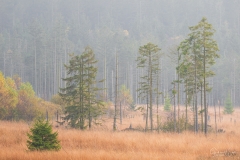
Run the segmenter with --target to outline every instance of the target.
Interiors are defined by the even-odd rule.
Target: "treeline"
[[[187,28],[197,23],[203,16],[207,17],[216,30],[215,38],[218,42],[220,51],[219,53],[221,57],[213,68],[217,76],[208,79],[209,85],[214,89],[206,97],[209,101],[209,105],[213,105],[218,99],[223,106],[224,100],[230,93],[234,106],[240,105],[240,99],[236,97],[240,92],[239,83],[240,75],[236,73],[240,71],[239,61],[240,39],[240,13],[239,11],[240,3],[236,1],[230,3],[224,0],[216,1],[189,1],[185,0],[181,1],[176,0],[170,1],[160,0],[145,1],[147,0],[121,1],[113,1],[109,0],[99,1],[95,0],[91,1],[77,0],[73,0],[69,2],[62,0],[44,0],[38,1],[26,0],[12,1],[2,0],[0,3],[0,68],[4,75],[12,77],[13,75],[18,74],[24,83],[28,81],[32,84],[37,96],[50,101],[52,95],[57,94],[59,86],[64,88],[65,84],[60,78],[66,78],[67,74],[64,70],[64,64],[67,64],[70,58],[69,53],[81,54],[85,46],[91,46],[96,53],[96,57],[99,61],[98,66],[99,71],[97,77],[98,81],[105,78],[106,82],[97,87],[107,88],[107,99],[113,101],[114,86],[113,82],[115,63],[115,54],[118,53],[119,57],[119,85],[124,84],[130,91],[135,102],[138,103],[146,103],[139,99],[135,91],[138,87],[136,83],[137,78],[140,74],[136,69],[136,60],[139,47],[149,42],[156,44],[161,47],[164,54],[161,61],[161,74],[160,85],[164,93],[159,103],[163,104],[164,96],[170,95],[175,72],[175,62],[172,62],[171,50],[177,46],[181,40],[185,39],[188,32]],[[183,105],[185,101],[185,96],[180,96],[180,101]],[[179,88],[183,93],[183,85]]]
[[[48,102],[36,96],[34,91],[30,83],[28,82],[25,83],[21,82],[21,78],[19,76],[15,75],[11,78],[9,77],[5,78],[1,71],[0,74],[0,119],[3,120],[14,120],[18,121],[19,120],[31,121],[36,118],[42,117],[43,118],[47,118],[46,115],[50,119],[54,118],[55,116],[56,111],[57,111],[61,112],[62,110],[61,106],[50,102]]]
[[[123,66],[120,62],[120,53],[115,49],[112,73],[110,78],[108,77],[107,54],[104,55],[102,70],[102,74],[98,72],[101,67],[92,48],[88,47],[78,54],[65,52],[65,62],[61,61],[56,63],[65,67],[60,69],[57,77],[59,94],[54,96],[52,101],[59,105],[64,104],[64,115],[62,118],[66,120],[71,127],[80,129],[91,128],[93,123],[97,124],[102,114],[106,114],[106,106],[109,101],[114,102],[113,125],[113,130],[116,130],[116,121],[119,116],[121,124],[123,109],[121,104],[128,105],[128,108],[137,109],[141,110],[145,116],[145,131],[152,130],[163,130],[179,132],[191,128],[198,133],[199,125],[199,120],[198,115],[201,115],[201,128],[207,135],[207,125],[208,107],[212,99],[212,104],[216,104],[216,96],[213,100],[213,95],[209,96],[213,87],[210,80],[215,74],[213,68],[217,58],[219,58],[219,50],[217,42],[214,39],[215,30],[205,17],[198,24],[189,28],[190,32],[187,37],[172,48],[170,57],[174,65],[175,75],[170,78],[167,82],[172,82],[170,87],[162,85],[167,76],[162,73],[164,67],[162,62],[163,56],[161,49],[156,45],[152,43],[148,43],[139,47],[138,52],[135,56],[133,65]],[[13,76],[13,79],[9,78],[4,79],[2,75],[2,83],[1,90],[3,94],[1,101],[3,102],[1,109],[2,119],[31,120],[36,117],[43,116],[44,112],[43,110],[48,111],[48,109],[59,110],[58,106],[45,108],[43,103],[44,101],[37,98],[30,83],[21,83],[19,76]],[[164,125],[160,124],[159,111],[160,99],[167,99],[169,91],[173,105],[173,121],[167,121]],[[135,104],[132,100],[132,96],[135,96],[135,103],[140,104],[146,104],[146,107],[135,108]],[[180,104],[185,104],[185,113],[180,116]],[[188,116],[190,110],[194,110],[193,117]],[[119,72],[126,74],[122,78]],[[231,106],[229,105],[228,110],[231,111]],[[185,97],[184,102],[180,98]],[[125,72],[120,70],[124,68]],[[119,91],[120,85],[123,85]],[[157,119],[155,121],[155,114]]]
[[[173,115],[169,118],[173,118],[173,126],[171,126],[172,121],[167,120],[164,127],[168,126],[169,131],[180,132],[184,130],[189,130],[190,126],[196,133],[199,132],[199,128],[207,134],[208,122],[207,117],[209,116],[208,111],[208,106],[207,93],[211,92],[212,88],[208,82],[209,78],[215,75],[212,68],[219,56],[218,52],[219,50],[217,42],[213,39],[215,31],[211,24],[207,20],[206,18],[202,18],[197,25],[188,28],[191,30],[186,39],[181,42],[175,50],[176,68],[177,77],[171,83],[175,86],[171,90],[173,98]],[[90,47],[86,47],[83,53],[79,55],[72,55],[68,65],[65,65],[67,77],[62,79],[66,83],[66,87],[60,89],[59,95],[66,104],[64,119],[68,122],[71,127],[83,129],[92,127],[92,123],[97,121],[101,115],[105,114],[105,110],[104,101],[107,102],[106,88],[99,88],[96,84],[104,81],[98,81],[96,76],[98,71],[97,62],[94,52]],[[161,130],[166,131],[160,122],[160,116],[159,104],[160,97],[163,93],[160,87],[161,59],[162,55],[161,50],[156,44],[148,43],[140,47],[136,59],[137,63],[136,70],[140,73],[136,79],[136,83],[138,87],[136,91],[138,98],[147,106],[138,106],[132,108],[142,111],[146,121],[145,126],[145,131]],[[120,118],[120,125],[122,122],[122,104],[127,98],[123,96],[123,90],[119,90],[118,82],[119,78],[118,72],[119,70],[118,53],[115,56],[115,77],[113,78],[115,87],[114,94],[114,113],[112,114],[113,122],[113,131],[117,130],[116,124],[117,119]],[[186,96],[185,103],[185,112],[180,112],[180,95]],[[188,116],[192,109],[194,117]],[[179,90],[181,84],[184,88],[183,92]],[[170,108],[166,106],[164,109],[170,112]],[[167,99],[164,105],[170,105]],[[131,108],[130,103],[127,108]],[[202,118],[197,118],[199,114]],[[229,111],[230,108],[225,107]],[[199,124],[201,121],[201,127]]]

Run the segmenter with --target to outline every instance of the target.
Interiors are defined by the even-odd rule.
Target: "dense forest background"
[[[136,62],[139,46],[151,42],[158,45],[162,50],[163,55],[161,59],[161,80],[162,104],[166,94],[171,95],[172,83],[176,77],[176,48],[189,32],[188,27],[196,24],[200,21],[202,17],[206,17],[216,30],[215,37],[220,49],[219,53],[220,57],[215,65],[213,69],[216,74],[213,78],[208,79],[211,87],[213,87],[212,92],[208,94],[208,101],[210,106],[219,101],[222,105],[226,97],[230,93],[234,106],[240,106],[240,100],[238,97],[240,94],[240,67],[239,63],[240,59],[240,1],[236,0],[231,1],[221,0],[215,1],[201,0],[133,0],[129,1],[125,0],[118,1],[114,0],[93,0],[89,1],[79,0],[63,1],[65,0],[20,0],[16,1],[0,0],[0,69],[5,76],[11,76],[18,74],[21,78],[23,82],[30,82],[36,94],[43,99],[48,100],[59,91],[59,87],[64,87],[65,83],[60,79],[67,76],[64,66],[69,60],[69,53],[81,54],[86,46],[90,46],[94,50],[98,63],[98,79],[105,79],[105,83],[97,84],[107,90],[107,99],[113,101],[115,69],[115,55],[118,54],[119,58],[119,86],[123,84],[129,88],[135,103],[143,103],[137,96],[136,90],[138,87],[137,80],[139,76],[139,72],[136,67]],[[184,96],[181,96],[181,103],[184,104]]]

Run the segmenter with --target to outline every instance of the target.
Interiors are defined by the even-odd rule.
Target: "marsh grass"
[[[184,160],[189,159],[238,159],[240,156],[240,133],[238,128],[240,127],[239,114],[239,109],[232,115],[223,115],[223,118],[222,122],[218,124],[218,128],[222,128],[227,132],[217,134],[211,133],[206,137],[203,133],[196,134],[189,132],[184,132],[180,134],[174,133],[155,133],[133,132],[124,132],[120,131],[114,132],[107,128],[103,129],[96,129],[84,131],[74,130],[76,129],[56,128],[53,130],[59,132],[59,138],[62,148],[59,152],[47,152],[49,151],[39,152],[36,151],[32,152],[27,150],[26,142],[27,140],[27,133],[30,127],[28,124],[21,122],[12,122],[0,121],[0,160],[11,159],[13,160],[32,159],[40,160],[45,159],[70,160],[77,160],[100,159],[104,160],[111,159],[111,160],[118,159],[131,159],[135,160],[144,159],[180,159]],[[222,152],[235,152],[235,155],[227,156],[217,155],[215,151]],[[134,125],[141,125],[140,121],[143,121],[141,116],[136,116],[135,119]],[[125,118],[125,128],[130,123],[129,119]],[[211,116],[211,125],[214,125],[214,120]],[[110,126],[111,122],[106,121],[106,126]],[[210,152],[214,149],[215,153],[214,155]],[[236,125],[234,122],[236,119]]]

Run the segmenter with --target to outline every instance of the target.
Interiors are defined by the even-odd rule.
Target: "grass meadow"
[[[192,132],[174,133],[148,133],[132,131],[120,131],[123,129],[128,127],[130,123],[134,126],[144,125],[144,121],[142,115],[136,112],[127,114],[134,114],[134,116],[125,116],[122,125],[118,124],[118,131],[114,132],[111,129],[112,119],[107,119],[104,123],[104,127],[95,128],[91,130],[82,131],[73,129],[68,129],[62,126],[53,129],[59,133],[59,138],[62,148],[59,152],[52,152],[48,151],[40,152],[35,151],[33,152],[27,150],[26,142],[27,140],[27,132],[29,132],[30,127],[27,123],[21,122],[12,122],[0,121],[0,160],[41,160],[45,159],[54,160],[86,160],[90,159],[95,160],[137,160],[141,159],[158,160],[178,160],[197,159],[201,160],[210,159],[240,159],[240,109],[235,109],[234,115],[224,115],[220,123],[219,117],[216,118],[218,128],[222,128],[226,132],[216,134],[215,132],[209,133],[207,137],[201,133],[196,134]],[[210,122],[213,127],[215,123],[213,109],[210,108],[211,121]]]

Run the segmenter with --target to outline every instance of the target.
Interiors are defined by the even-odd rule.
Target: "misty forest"
[[[212,0],[93,0],[37,0],[0,0],[0,149],[0,157],[15,159],[179,159],[208,159],[221,156],[239,158],[240,112],[240,53],[240,1]],[[25,152],[32,151],[54,150],[59,152]]]
[[[211,1],[204,0],[198,1],[180,0],[123,0],[119,1],[111,0],[94,0],[90,1],[78,0],[67,1],[59,0],[22,0],[16,1],[0,0],[0,120],[31,121],[38,117],[53,119],[61,126],[64,122],[68,127],[77,128],[83,130],[99,124],[101,126],[106,118],[111,121],[111,130],[119,130],[119,126],[123,123],[128,111],[140,113],[144,119],[143,125],[138,129],[145,131],[159,131],[181,132],[185,130],[207,133],[208,129],[209,109],[214,108],[216,117],[216,106],[218,114],[231,114],[240,106],[240,62],[240,1],[234,0],[230,2],[225,0]],[[220,106],[226,108],[220,113]],[[128,129],[133,129],[131,125]]]

